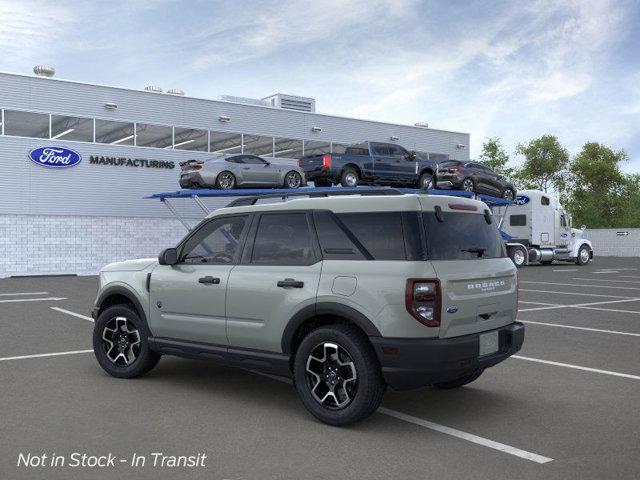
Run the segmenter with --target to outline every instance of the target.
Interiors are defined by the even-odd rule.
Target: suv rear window
[[[442,214],[443,222],[438,221],[434,212],[424,212],[423,216],[427,246],[427,255],[429,260],[464,260],[482,258],[500,258],[506,256],[504,244],[495,222],[488,224],[483,214],[455,212],[446,212]]]

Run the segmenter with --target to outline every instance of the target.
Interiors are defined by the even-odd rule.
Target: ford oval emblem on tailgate
[[[458,307],[456,306],[449,306],[446,311],[452,314],[457,312],[458,311]]]
[[[28,156],[31,161],[39,165],[47,167],[60,168],[72,167],[80,163],[82,158],[80,154],[70,149],[62,147],[55,147],[49,146],[47,147],[41,147],[31,150]]]

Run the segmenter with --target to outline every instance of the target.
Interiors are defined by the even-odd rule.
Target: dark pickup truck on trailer
[[[365,142],[347,147],[344,154],[329,153],[306,156],[298,161],[298,165],[304,170],[307,180],[314,182],[315,186],[321,187],[339,183],[343,186],[353,187],[359,185],[408,185],[420,188],[433,188],[437,164],[433,161],[409,151],[399,145],[386,143]]]

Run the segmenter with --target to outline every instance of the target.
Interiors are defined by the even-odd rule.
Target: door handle
[[[250,170],[250,167],[243,167],[242,170]]]
[[[299,281],[289,278],[277,282],[277,286],[280,287],[304,288],[304,283],[303,281]]]
[[[202,284],[220,284],[220,278],[215,278],[211,276],[207,276],[199,278],[198,282]]]

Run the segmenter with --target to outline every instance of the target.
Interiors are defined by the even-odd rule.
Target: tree
[[[507,166],[510,160],[509,156],[504,149],[498,137],[489,137],[485,139],[482,148],[482,152],[479,157],[481,163],[498,173],[507,177],[513,176],[514,172],[514,168]]]
[[[516,149],[516,153],[525,156],[525,161],[521,168],[518,170],[517,174],[522,185],[542,190],[546,192],[552,187],[559,195],[566,186],[566,180],[567,168],[569,161],[569,154],[567,150],[563,148],[556,137],[552,135],[544,135],[539,138],[531,140],[526,144],[519,144]]]
[[[568,202],[576,224],[586,224],[592,227],[616,227],[621,226],[626,222],[625,217],[631,214],[634,208],[628,199],[638,192],[638,179],[630,176],[626,178],[620,170],[619,163],[628,159],[624,150],[614,151],[610,148],[597,142],[587,142],[579,153],[574,157],[569,167],[571,188]]]

